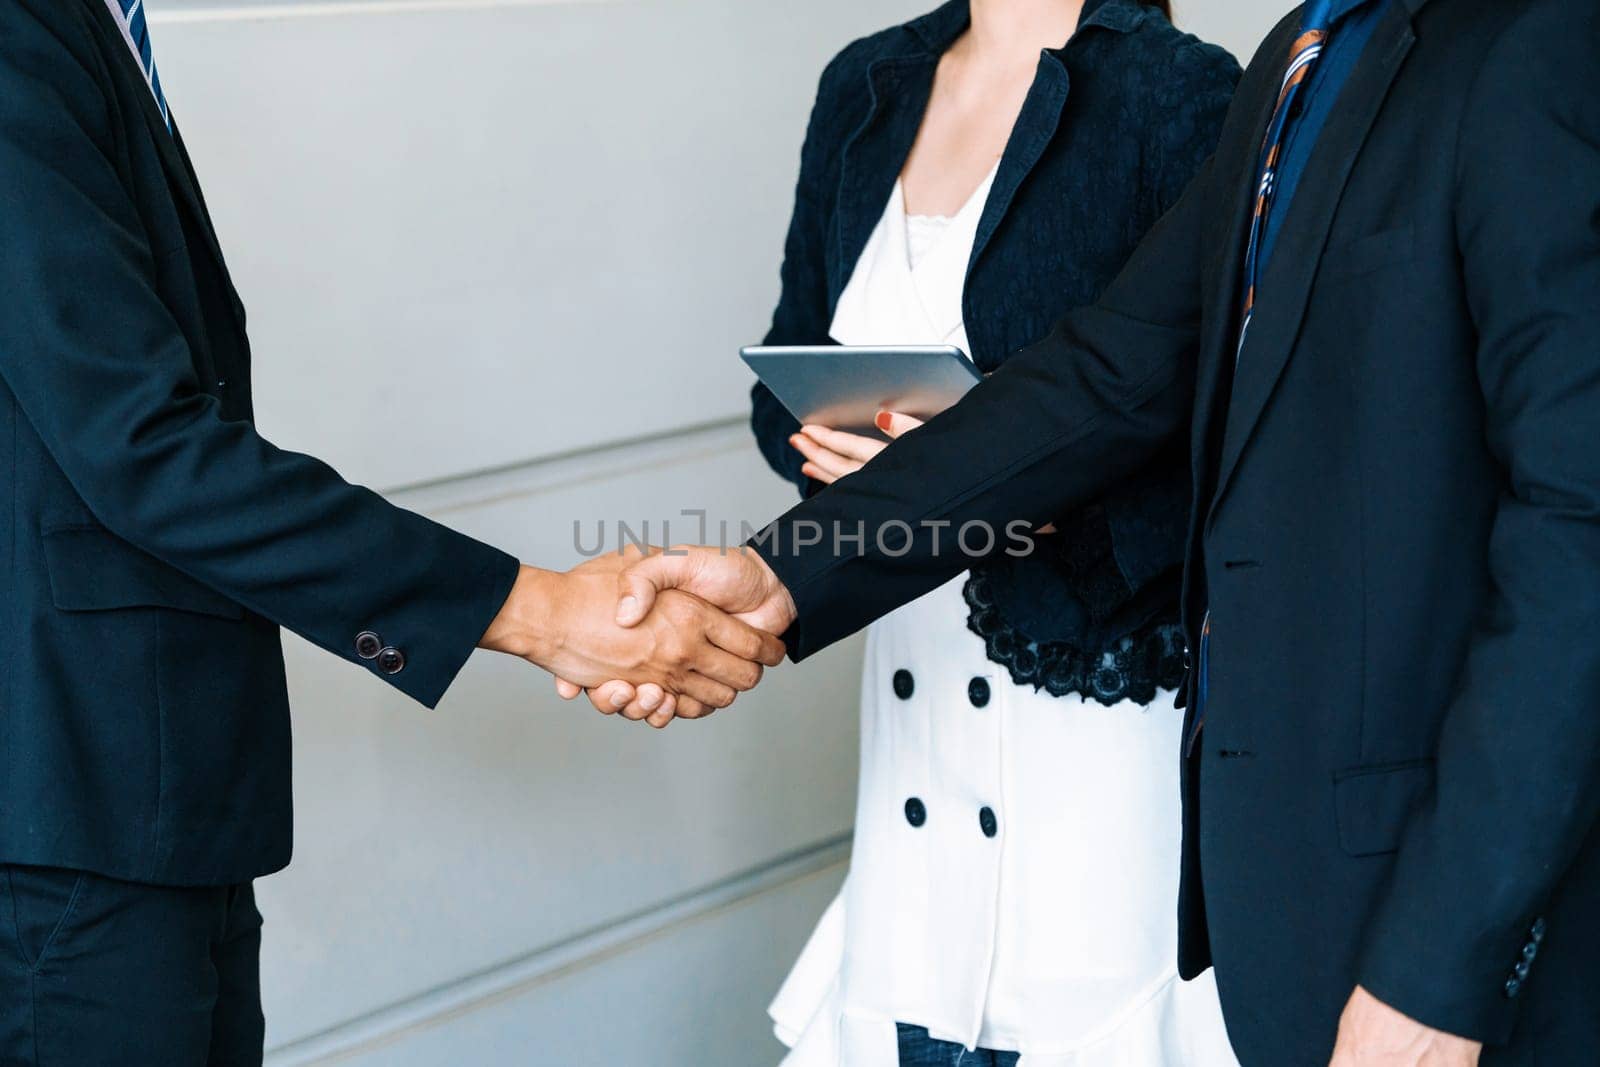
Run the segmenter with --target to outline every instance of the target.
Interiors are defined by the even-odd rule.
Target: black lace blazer
[[[1212,150],[1240,70],[1228,52],[1176,30],[1157,10],[1133,0],[1087,0],[1079,28],[1063,48],[1046,51],[1002,159],[976,238],[964,296],[965,322],[977,366],[991,372],[1011,353],[1037,340],[1068,310],[1095,300],[1148,229],[1178,196]],[[1182,640],[1176,625],[1178,584],[1189,499],[1186,459],[1175,453],[1128,482],[1119,492],[1057,523],[1061,531],[1024,559],[1003,558],[975,567],[966,587],[970,627],[986,640],[988,655],[1016,680],[1061,695],[1076,692],[1109,704],[1130,698],[1145,702],[1182,679]],[[823,75],[803,148],[795,208],[786,244],[781,297],[765,344],[827,344],[834,308],[903,168],[925,110],[938,60],[969,24],[968,0],[955,0],[918,19],[853,43],[830,63]],[[763,385],[753,390],[752,425],[763,453],[775,470],[808,492],[800,455],[786,442],[798,425]]]

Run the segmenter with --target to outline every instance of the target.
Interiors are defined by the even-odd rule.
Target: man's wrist
[[[537,663],[549,661],[562,644],[558,611],[551,610],[559,598],[555,591],[563,577],[558,573],[523,564],[509,595],[479,643],[480,648],[517,656]]]
[[[757,552],[754,557],[765,571],[772,590],[772,597],[775,601],[782,621],[781,630],[786,631],[798,621],[798,609],[793,596],[788,587],[773,569],[768,561]]]

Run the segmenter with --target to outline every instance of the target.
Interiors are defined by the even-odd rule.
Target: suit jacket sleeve
[[[118,133],[86,34],[75,33],[62,10],[36,15],[32,3],[7,4],[0,61],[0,318],[0,373],[23,413],[87,507],[110,531],[146,553],[354,663],[355,635],[369,629],[407,654],[404,670],[385,679],[426,705],[437,702],[504,601],[518,570],[513,558],[390,504],[368,490],[351,486],[318,460],[277,449],[247,423],[223,421],[216,401],[202,393],[183,334],[154,289],[155,255],[117,164]]]
[[[1104,498],[1055,522],[1061,533],[1055,540],[1066,578],[1097,624],[1108,621],[1157,581],[1169,579],[1183,565],[1191,499],[1191,483],[1187,449],[1180,446]],[[1225,50],[1195,42],[1182,54],[1173,74],[1182,91],[1180,107],[1174,113],[1149,120],[1160,125],[1160,135],[1154,141],[1148,181],[1164,213],[1172,208],[1214,151],[1241,72],[1237,63]]]
[[[1190,421],[1200,303],[1200,242],[1207,215],[1209,164],[1172,212],[1159,222],[1097,304],[1071,313],[1041,342],[1016,354],[955,406],[893,443],[869,464],[784,515],[750,542],[790,590],[800,613],[786,640],[796,661],[828,645],[967,569],[977,556],[1019,549],[1008,529],[1014,522],[1039,525],[1100,495],[1184,435]]]
[[[1504,487],[1493,525],[1489,557],[1491,592],[1437,741],[1436,786],[1403,835],[1393,879],[1369,929],[1359,980],[1379,999],[1438,1029],[1493,1043],[1509,1039],[1522,981],[1538,983],[1537,960],[1514,972],[1535,937],[1529,936],[1595,822],[1600,799],[1600,641],[1600,352],[1600,71],[1592,51],[1600,41],[1600,19],[1592,6],[1535,2],[1501,38],[1478,75],[1460,135],[1457,181],[1457,234],[1471,315],[1477,327],[1487,443],[1504,468]]]

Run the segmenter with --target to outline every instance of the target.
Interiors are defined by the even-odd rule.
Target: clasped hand
[[[760,660],[769,667],[781,661],[785,649],[774,635],[787,631],[797,615],[792,598],[758,554],[742,549],[683,546],[667,551],[638,556],[613,569],[613,622],[627,629],[653,626],[664,607],[684,598],[708,611],[711,604],[727,613],[727,621],[760,635],[763,655],[776,651],[776,658]],[[595,685],[556,670],[559,693],[568,700],[586,691],[595,708],[605,714],[622,714],[661,729],[675,718],[698,718],[732,702],[706,701],[699,693],[651,678],[640,683],[616,674]]]
[[[763,667],[781,663],[785,650],[781,641],[750,621],[738,619],[687,592],[665,588],[623,625],[618,624],[620,583],[627,568],[646,559],[642,552],[603,555],[564,574],[523,566],[507,602],[480,642],[482,647],[519,656],[561,678],[564,693],[570,695],[579,687],[597,687],[610,683],[605,699],[621,691],[628,698],[601,710],[630,712],[630,717],[651,717],[637,702],[640,686],[664,695],[656,704],[652,725],[665,725],[675,715],[702,715],[732,703],[738,693],[752,689],[762,678]]]
[[[639,554],[621,569],[621,597],[616,621],[626,628],[642,624],[686,593],[731,613],[736,620],[768,634],[782,634],[795,619],[792,600],[760,558],[751,553],[699,547],[679,547],[668,553]],[[605,714],[619,714],[663,728],[675,718],[699,718],[727,704],[706,701],[701,695],[652,680],[640,684],[619,675],[596,686],[557,671],[557,691],[567,700],[585,693],[595,708]],[[861,468],[885,448],[888,442],[808,424],[790,438],[790,444],[804,457],[803,474],[827,485]],[[894,439],[922,424],[921,420],[899,412],[881,411],[874,422],[887,438]]]

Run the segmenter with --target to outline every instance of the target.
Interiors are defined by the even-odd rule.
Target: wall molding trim
[[[347,1021],[335,1027],[268,1049],[265,1067],[320,1067],[367,1054],[482,1008],[518,996],[538,986],[626,952],[678,928],[701,921],[764,894],[845,863],[849,855],[851,834],[847,831],[666,902]]]
[[[739,450],[753,451],[747,416],[735,416],[673,429],[667,432],[613,441],[570,452],[536,457],[499,467],[461,473],[428,482],[382,488],[383,494],[398,504],[434,516],[652,469],[668,468]]]

